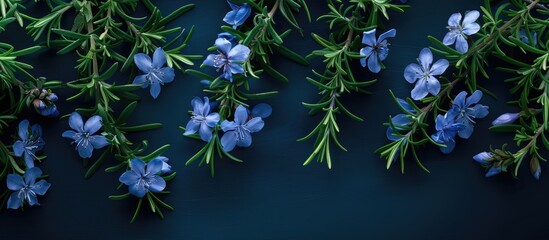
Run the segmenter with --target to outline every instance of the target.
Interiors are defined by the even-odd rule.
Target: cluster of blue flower
[[[482,92],[477,90],[471,96],[467,97],[467,92],[463,91],[458,94],[453,101],[452,106],[444,115],[440,114],[436,117],[435,124],[436,133],[431,135],[431,139],[439,145],[441,152],[446,153],[452,152],[456,144],[455,137],[458,136],[464,139],[468,139],[472,134],[474,129],[475,119],[480,119],[488,116],[488,107],[478,103],[483,96]],[[417,101],[422,100],[430,94],[436,96],[441,92],[441,85],[437,77],[443,74],[450,65],[449,61],[445,59],[439,59],[435,61],[432,53],[429,48],[423,48],[420,52],[416,63],[409,64],[405,69],[403,74],[406,81],[415,85],[411,92],[411,98]],[[479,16],[479,11],[469,11],[462,20],[462,16],[459,12],[451,15],[448,21],[448,32],[445,36],[443,42],[446,46],[455,44],[456,50],[461,53],[467,52],[468,48],[467,37],[476,33],[480,30],[480,26],[476,21]],[[391,119],[391,125],[387,131],[387,138],[392,141],[401,141],[406,138],[410,132],[402,134],[412,125],[418,116],[420,109],[414,109],[409,103],[402,99],[397,99],[399,106],[405,113],[397,115]]]
[[[17,209],[23,206],[24,201],[30,205],[30,206],[39,205],[37,195],[44,195],[51,186],[52,185],[45,180],[41,180],[36,183],[36,179],[42,175],[42,170],[35,166],[33,162],[41,160],[37,156],[37,152],[41,151],[46,144],[42,138],[42,130],[40,125],[34,123],[31,127],[28,120],[22,120],[18,126],[18,135],[19,139],[14,143],[13,148],[14,155],[23,159],[26,167],[23,178],[20,174],[8,174],[7,179],[7,189],[14,191],[8,199],[7,208],[12,209]]]
[[[272,113],[272,109],[270,105],[262,103],[255,106],[251,111],[244,106],[240,105],[235,108],[233,121],[229,121],[223,116],[213,110],[217,108],[219,104],[217,101],[211,102],[208,97],[203,97],[203,100],[198,97],[194,97],[191,102],[192,109],[191,118],[187,124],[185,130],[184,135],[191,135],[197,133],[204,142],[210,142],[213,134],[212,129],[219,127],[224,133],[220,140],[223,151],[228,152],[232,151],[236,146],[243,147],[249,147],[252,143],[252,138],[251,133],[260,131],[264,125],[263,119],[267,117]],[[202,65],[213,67],[222,73],[220,77],[233,83],[233,75],[238,74],[246,74],[243,64],[248,58],[250,54],[250,50],[247,46],[240,44],[238,38],[226,32],[218,34],[214,44],[217,49],[218,54],[209,54]],[[227,24],[232,25],[234,29],[242,25],[251,14],[251,7],[246,3],[240,5],[227,1],[232,10],[227,13],[223,19]],[[211,81],[203,80],[202,83],[208,88]]]

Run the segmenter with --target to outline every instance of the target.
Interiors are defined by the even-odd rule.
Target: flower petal
[[[404,77],[409,83],[413,83],[423,75],[423,71],[419,65],[414,63],[410,63],[405,69],[404,73]]]
[[[98,115],[94,115],[87,120],[84,126],[84,131],[90,134],[93,134],[97,132],[102,126],[101,121],[102,121],[102,117]]]
[[[75,140],[77,139],[77,132],[76,132],[72,130],[67,130],[62,133],[62,137],[74,139],[72,140]]]
[[[243,126],[251,132],[253,133],[255,132],[259,132],[264,126],[264,122],[261,117],[254,117],[245,124]]]
[[[217,56],[216,54],[209,54],[202,64],[204,65],[213,67],[217,67],[215,63],[215,61],[214,61]]]
[[[454,98],[453,105],[458,109],[455,109],[459,112],[463,109],[469,106],[467,104],[466,101],[466,97],[467,93],[466,91],[462,91]]]
[[[364,32],[363,34],[362,43],[368,46],[373,46],[377,43],[375,35],[376,33],[376,29],[372,29],[372,30]]]
[[[465,25],[464,30],[463,28],[463,33],[467,35],[472,35],[476,33],[480,30],[480,25],[476,23],[470,23],[472,24]]]
[[[397,36],[396,35],[396,29],[391,29],[385,32],[380,35],[377,41],[379,43],[383,42],[386,38],[393,37]]]
[[[89,158],[92,156],[93,148],[93,147],[86,139],[76,146],[80,157],[85,158]]]
[[[394,134],[396,133],[394,131],[391,127],[388,127],[386,132],[386,136],[388,140],[392,141],[396,141],[400,139],[401,137],[402,139],[402,136],[398,136]]]
[[[239,125],[236,123],[232,121],[224,120],[221,124],[221,129],[225,132],[232,131],[236,129]]]
[[[119,177],[119,181],[124,184],[127,185],[133,185],[137,183],[140,177],[135,171],[130,170],[125,172]]]
[[[10,196],[7,203],[7,208],[10,209],[17,209],[22,206],[23,202],[21,198],[19,198],[18,193],[19,192],[15,192],[10,195]]]
[[[467,41],[464,37],[463,35],[458,35],[456,39],[456,50],[462,54],[467,52],[468,50],[468,45]]]
[[[155,99],[158,97],[161,91],[161,87],[159,82],[153,82],[151,85],[150,92],[151,96]]]
[[[464,124],[464,128],[462,130],[458,131],[458,136],[463,139],[469,139],[472,134],[474,130],[474,126],[469,120],[465,119],[464,120],[462,123]]]
[[[164,179],[162,177],[155,175],[156,176],[152,176],[150,179],[149,191],[154,192],[160,192],[165,189],[166,185],[166,183]]]
[[[479,102],[481,99],[483,95],[483,92],[479,90],[477,90],[474,92],[465,100],[465,104],[466,106],[470,106]]]
[[[241,63],[245,61],[248,57],[250,52],[250,50],[247,46],[240,44],[239,44],[232,48],[228,54],[228,60],[232,63]]]
[[[92,145],[94,149],[99,149],[104,147],[108,145],[109,145],[109,143],[106,138],[105,136],[99,135],[94,135],[89,137],[89,141]]]
[[[203,121],[200,125],[199,134],[202,140],[206,142],[208,142],[211,140],[212,136],[212,131],[210,127],[204,122]]]
[[[42,171],[41,169],[37,167],[33,167],[26,170],[24,174],[25,184],[31,186],[35,183],[36,179],[42,175]]]
[[[248,114],[247,110],[244,106],[240,105],[239,105],[235,111],[234,116],[234,122],[239,125],[242,125],[246,123],[248,119]]]
[[[466,13],[464,18],[462,24],[464,27],[472,23],[473,23],[479,18],[480,14],[477,10],[473,10]]]
[[[480,119],[486,117],[489,113],[489,108],[490,107],[479,104],[467,109],[467,114],[471,117]]]
[[[237,146],[243,147],[247,147],[251,146],[252,142],[252,137],[250,132],[246,131],[242,131],[241,134],[243,134],[239,137],[241,137],[237,142]]]
[[[502,170],[501,167],[490,167],[485,176],[486,177],[491,177],[500,173],[501,173]]]
[[[232,44],[231,43],[231,42],[223,38],[217,38],[215,42],[215,46],[219,49],[218,50],[226,55],[231,51]]]
[[[455,31],[449,31],[445,36],[443,39],[443,44],[448,46],[454,44],[456,40],[457,35]]]
[[[461,13],[455,13],[451,15],[448,20],[448,26],[456,27],[460,25],[460,20],[461,22],[462,17]]]
[[[373,73],[379,73],[381,70],[380,62],[376,53],[374,53],[370,55],[370,56],[367,60],[368,69]]]
[[[141,53],[137,53],[139,54],[134,55],[134,61],[136,65],[141,71],[145,73],[149,73],[152,69],[152,62],[149,56],[145,54]]]
[[[474,156],[473,157],[474,160],[479,163],[485,165],[489,164],[490,163],[486,161],[492,157],[492,154],[488,152],[482,152],[480,153],[479,153]]]
[[[20,140],[26,141],[28,138],[29,125],[29,121],[28,120],[24,120],[20,122],[18,126],[18,136],[22,139]]]
[[[237,139],[237,134],[233,131],[228,131],[230,132],[226,132],[221,138],[221,144],[224,152],[229,152],[233,150],[236,145]]]
[[[437,95],[440,91],[441,87],[440,82],[435,78],[431,76],[431,78],[430,76],[426,82],[427,82],[427,86],[428,92],[432,94],[433,96]]]
[[[412,99],[416,100],[420,100],[427,96],[428,94],[427,80],[421,79],[420,80],[416,82],[414,89],[411,91],[411,95]]]
[[[398,114],[392,118],[391,121],[394,126],[398,128],[399,127],[403,127],[408,125],[412,122],[411,121],[406,114]]]
[[[147,75],[139,75],[135,77],[132,83],[133,84],[142,84],[141,87],[142,88],[146,88],[148,86],[149,82],[148,80],[147,82]]]
[[[420,51],[419,58],[419,62],[422,66],[424,68],[422,69],[426,71],[431,68],[430,67],[430,66],[433,61],[433,56],[431,50],[428,48],[424,48]]]
[[[260,117],[263,119],[267,118],[268,117],[272,114],[272,108],[269,104],[263,103],[262,103],[255,105],[251,112],[251,115],[255,117]]]
[[[197,132],[201,124],[197,121],[193,119],[190,119],[185,128],[185,129],[184,135],[189,135],[193,134]]]
[[[152,67],[157,69],[161,68],[165,63],[166,65],[167,58],[166,60],[166,55],[162,48],[160,47],[159,47],[154,51],[153,56],[152,63]]]
[[[159,173],[162,169],[163,161],[159,159],[156,158],[147,163],[146,171],[145,174],[148,175],[152,174],[153,175]]]
[[[25,148],[24,143],[21,141],[16,141],[13,146],[14,155],[18,157],[21,157],[23,155]]]
[[[169,83],[173,81],[175,77],[174,69],[170,67],[164,67],[159,70],[161,74],[159,75],[161,76],[160,79],[163,83]]]
[[[448,68],[449,64],[448,60],[444,59],[439,59],[433,64],[430,70],[430,74],[433,76],[440,75],[444,73],[447,68]]]
[[[44,195],[48,190],[51,186],[52,185],[45,180],[43,179],[41,180],[32,186],[31,190],[37,194],[38,195]]]
[[[76,112],[72,112],[69,118],[69,125],[70,127],[78,132],[81,132],[83,128],[83,122],[82,118],[80,114]]]
[[[451,140],[443,143],[443,144],[447,146],[443,147],[440,147],[441,152],[445,154],[449,154],[450,153],[454,150],[456,142],[455,144],[455,142],[452,138]]]
[[[245,73],[245,71],[242,65],[241,65],[237,63],[232,63],[228,66],[230,67],[230,72],[233,74],[240,74]]]
[[[7,187],[8,189],[13,191],[17,191],[21,189],[25,186],[25,183],[23,179],[20,175],[16,174],[8,174],[7,177],[6,184],[7,182]]]
[[[208,115],[207,115],[205,119],[206,124],[210,127],[214,127],[220,120],[220,115],[217,113],[212,113]]]
[[[129,192],[135,196],[139,198],[142,198],[148,191],[148,189],[145,189],[143,184],[132,184],[134,185],[129,185]]]
[[[142,176],[145,175],[145,169],[146,163],[140,159],[136,158],[135,158],[130,161],[130,166],[131,170],[135,171],[138,175]]]
[[[34,157],[31,151],[32,150],[26,150],[24,154],[24,161],[27,168],[33,168],[35,166],[34,163]]]

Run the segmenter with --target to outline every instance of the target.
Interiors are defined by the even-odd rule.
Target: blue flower
[[[257,132],[261,130],[264,126],[264,122],[261,117],[254,117],[248,120],[248,113],[246,108],[241,105],[237,107],[234,116],[234,121],[230,121],[224,120],[221,124],[221,128],[225,133],[221,139],[221,144],[225,152],[229,152],[233,150],[235,146],[245,147],[249,147],[252,143],[252,138],[251,133]]]
[[[448,67],[450,63],[445,59],[440,59],[433,64],[433,56],[431,50],[428,48],[423,48],[421,51],[417,60],[419,64],[412,63],[407,66],[404,72],[404,76],[406,80],[410,83],[416,82],[414,89],[411,91],[411,95],[412,99],[416,100],[420,100],[427,96],[429,92],[433,95],[437,95],[440,90],[440,84],[437,78],[433,77],[435,76],[443,74]]]
[[[404,100],[397,97],[397,101],[400,106],[407,114],[398,114],[391,119],[391,121],[393,125],[396,129],[397,131],[401,131],[406,130],[406,129],[412,122],[408,114],[415,114],[416,112],[414,108]],[[396,141],[404,137],[397,134],[396,134],[392,126],[387,127],[386,136],[390,141]]]
[[[119,181],[128,186],[129,186],[129,192],[139,198],[142,198],[148,192],[161,192],[166,187],[166,183],[164,179],[156,174],[161,174],[163,164],[164,162],[159,159],[154,159],[147,163],[146,163],[140,159],[135,158],[130,161],[130,170],[127,171],[120,176]]]
[[[33,167],[28,169],[24,174],[24,178],[17,174],[8,174],[7,179],[7,188],[14,191],[10,196],[7,203],[7,209],[17,209],[21,207],[25,201],[31,206],[36,205],[40,205],[38,202],[37,195],[44,195],[51,186],[52,185],[45,180],[41,180],[36,183],[36,179],[43,173],[38,167]]]
[[[250,52],[249,48],[243,45],[239,44],[233,47],[231,42],[224,38],[219,38],[215,40],[215,45],[218,49],[219,54],[211,54],[207,57],[203,63],[204,65],[211,66],[223,71],[223,77],[228,80],[232,82],[233,80],[232,74],[239,74],[246,73],[242,65],[248,57]]]
[[[463,91],[458,94],[454,99],[452,108],[448,112],[447,114],[449,118],[454,118],[456,123],[461,123],[464,125],[464,129],[458,132],[458,134],[461,138],[468,139],[472,135],[474,128],[475,118],[483,118],[487,116],[489,112],[489,107],[477,103],[479,102],[483,95],[482,91],[477,90],[469,97],[465,98],[467,92]]]
[[[28,169],[34,167],[34,162],[37,158],[35,154],[39,151],[44,147],[45,143],[42,138],[42,130],[39,124],[35,124],[29,129],[29,120],[24,120],[19,123],[18,130],[18,135],[21,140],[16,141],[13,146],[14,154],[15,156],[20,157],[22,156]]]
[[[520,116],[520,113],[505,113],[501,115],[491,123],[494,126],[505,124],[510,124],[517,120]]]
[[[518,33],[519,39],[523,42],[527,44],[530,44],[530,41],[526,32],[524,29],[520,29]],[[538,36],[537,32],[533,31],[530,36],[532,39],[532,43],[534,43],[530,45],[537,47],[537,40]]]
[[[211,109],[211,105],[209,101],[208,97],[204,97],[204,102],[199,97],[195,97],[191,102],[193,109],[191,118],[186,126],[186,130],[183,135],[187,135],[194,134],[198,132],[202,140],[206,142],[210,141],[212,137],[212,132],[211,128],[215,127],[218,123],[220,119],[219,114],[215,112],[210,114]]]
[[[481,152],[474,156],[473,157],[474,160],[482,165],[487,166],[485,165],[490,165],[490,162],[487,160],[489,160],[493,157],[492,153],[488,152]]]
[[[465,126],[461,123],[455,123],[453,118],[448,118],[446,114],[445,116],[439,114],[436,119],[436,127],[437,132],[430,137],[436,142],[445,145],[445,147],[440,147],[441,152],[446,153],[444,154],[450,153],[454,149],[455,145],[455,137],[459,131],[463,130]]]
[[[360,55],[365,57],[361,58],[360,61],[363,67],[367,66],[370,71],[374,73],[379,73],[381,69],[380,63],[385,60],[389,52],[388,45],[386,38],[391,37],[395,37],[396,33],[396,29],[392,29],[380,35],[378,39],[375,38],[376,28],[371,30],[363,33],[362,43],[367,46],[360,50]]]
[[[35,109],[40,115],[48,117],[56,117],[60,114],[54,102],[56,102],[58,99],[57,95],[48,90],[35,88],[28,93],[35,99],[32,102]]]
[[[468,49],[467,37],[476,33],[480,30],[480,25],[475,22],[480,15],[478,11],[474,10],[467,13],[464,18],[462,23],[460,24],[461,19],[462,21],[462,15],[459,13],[455,13],[451,15],[448,21],[448,26],[449,32],[445,36],[443,40],[443,44],[448,45],[456,44],[456,50],[461,53],[467,53]]]
[[[485,175],[485,177],[491,177],[500,173],[501,173],[502,169],[501,166],[493,166],[491,167],[490,167]]]
[[[172,167],[168,164],[169,158],[168,158],[164,156],[159,156],[153,159],[155,159],[162,160],[162,167],[159,175],[168,174],[172,173]]]
[[[230,43],[231,41],[232,46],[234,46],[238,44],[239,39],[233,35],[227,32],[222,32],[224,33],[219,33],[217,36],[217,38],[222,38],[228,40]]]
[[[267,118],[268,117],[272,114],[272,107],[268,104],[264,103],[260,103],[255,106],[254,107],[251,111],[247,111],[249,112],[247,113],[253,117],[260,117],[263,119]]]
[[[162,48],[157,48],[153,54],[152,62],[148,55],[141,53],[136,54],[134,57],[134,61],[138,68],[145,74],[135,77],[133,84],[142,84],[141,88],[145,88],[151,85],[150,92],[151,96],[156,99],[160,93],[161,89],[161,85],[165,83],[169,83],[173,81],[175,76],[174,69],[170,67],[163,67],[166,62],[166,55]]]
[[[227,1],[230,6],[232,10],[227,13],[223,19],[224,22],[233,26],[234,30],[235,28],[243,24],[250,15],[251,13],[251,7],[246,3],[239,5],[233,3],[229,1]]]
[[[74,111],[69,118],[69,125],[74,130],[68,130],[62,133],[62,137],[73,139],[79,154],[83,158],[91,158],[93,149],[99,149],[109,145],[109,144],[105,136],[99,135],[92,135],[95,133],[102,127],[102,118],[96,114],[88,119],[84,125],[81,115]]]

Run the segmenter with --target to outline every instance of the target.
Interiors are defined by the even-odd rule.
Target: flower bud
[[[504,124],[508,124],[512,123],[520,117],[520,113],[506,113],[501,115],[491,123],[493,124],[491,125],[495,126]]]
[[[482,152],[478,154],[474,156],[473,155],[473,159],[477,162],[483,165],[489,165],[489,164],[488,160],[492,158],[492,154],[488,152]]]

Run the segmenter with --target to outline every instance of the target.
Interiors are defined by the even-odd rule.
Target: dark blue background
[[[0,215],[0,238],[97,239],[109,238],[132,239],[172,238],[201,239],[330,239],[338,238],[409,239],[548,239],[544,230],[549,219],[547,179],[542,172],[541,181],[534,181],[526,167],[521,170],[518,181],[506,175],[485,179],[483,170],[470,158],[476,153],[512,140],[512,136],[491,133],[487,129],[493,119],[509,109],[504,102],[509,99],[503,77],[495,72],[484,85],[498,94],[498,100],[485,97],[482,102],[490,106],[491,114],[479,122],[471,140],[459,142],[453,154],[445,157],[434,147],[423,148],[420,155],[431,174],[421,171],[412,160],[407,162],[406,173],[402,175],[397,164],[387,172],[384,161],[371,152],[387,142],[382,124],[389,115],[398,113],[398,109],[390,98],[388,90],[393,89],[398,96],[407,97],[412,87],[401,77],[405,66],[414,61],[421,48],[430,45],[426,37],[429,33],[442,40],[449,14],[478,8],[482,1],[443,1],[411,0],[412,9],[403,14],[393,14],[386,28],[397,28],[397,37],[393,39],[389,57],[385,62],[387,69],[375,76],[358,67],[364,79],[378,78],[380,82],[368,89],[375,94],[369,96],[353,94],[343,98],[353,112],[365,118],[365,122],[356,122],[340,116],[341,140],[350,152],[334,150],[333,169],[329,171],[324,163],[313,163],[307,167],[300,166],[312,150],[312,142],[295,142],[313,128],[320,117],[309,117],[301,102],[315,102],[318,98],[315,88],[304,80],[311,75],[311,68],[323,70],[320,59],[313,60],[310,67],[300,66],[280,57],[275,57],[273,65],[287,75],[291,82],[285,84],[269,79],[251,80],[252,84],[263,90],[279,90],[280,94],[266,101],[273,106],[274,112],[261,132],[254,135],[254,145],[248,149],[239,149],[233,153],[243,159],[245,163],[236,163],[226,159],[216,162],[216,177],[212,178],[207,167],[184,166],[185,161],[201,147],[201,143],[182,137],[178,127],[187,123],[191,97],[202,95],[199,79],[177,72],[176,81],[163,87],[159,100],[152,100],[147,90],[139,91],[143,98],[131,122],[136,123],[160,122],[164,124],[162,129],[132,136],[135,142],[146,137],[154,148],[170,142],[172,146],[166,153],[179,176],[167,186],[172,193],[164,199],[175,208],[175,212],[167,212],[165,221],[160,220],[145,208],[134,224],[129,224],[136,200],[110,201],[106,196],[121,193],[116,188],[119,174],[108,174],[101,171],[88,181],[83,179],[85,169],[69,141],[60,137],[62,131],[69,128],[65,120],[42,120],[45,134],[47,160],[39,166],[49,175],[52,187],[46,196],[39,199],[43,206],[17,211],[3,211]],[[228,7],[223,0],[199,0],[195,9],[171,25],[185,27],[196,26],[196,33],[184,53],[207,55],[206,48],[212,45]],[[76,78],[74,55],[57,56],[51,51],[45,51],[34,58],[25,60],[35,65],[37,75],[68,81]],[[309,37],[310,31],[326,36],[328,30],[325,22],[302,23],[306,38],[300,38],[296,31],[287,39],[286,45],[304,55],[319,47]],[[3,33],[4,40],[22,47],[31,45],[24,35]],[[191,1],[158,0],[157,4],[165,13]],[[308,1],[314,18],[327,11],[324,1]],[[75,107],[60,100],[59,107],[63,114],[70,113]],[[31,7],[32,12],[41,15],[46,13],[36,7]],[[72,92],[60,92],[60,98],[69,97]],[[278,16],[279,26],[288,25]],[[22,32],[19,28],[12,26],[9,31]]]

